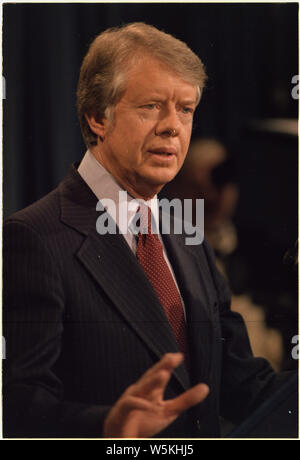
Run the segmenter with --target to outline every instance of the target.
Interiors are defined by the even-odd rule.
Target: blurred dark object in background
[[[227,437],[232,438],[299,438],[299,424],[298,409],[299,405],[298,394],[299,383],[297,373],[292,373],[287,381],[279,390],[275,391],[271,398],[267,399],[254,413],[239,426],[232,431]]]
[[[297,272],[298,268],[299,251],[298,246],[298,240],[297,240],[292,248],[291,248],[285,253],[284,258],[283,260],[286,265],[290,267]]]
[[[282,369],[296,368],[298,363],[291,357],[291,343],[292,337],[298,334],[298,273],[284,263],[287,251],[293,248],[298,236],[298,144],[297,131],[293,133],[277,129],[255,129],[251,127],[245,133],[245,139],[243,151],[237,158],[240,189],[240,199],[235,220],[239,230],[239,253],[238,257],[244,261],[245,273],[244,280],[240,279],[234,287],[236,291],[246,291],[250,293],[254,302],[262,306],[265,311],[267,325],[280,331],[283,339],[284,355],[283,353]],[[231,278],[235,278],[235,274],[239,271],[239,262],[231,273]]]

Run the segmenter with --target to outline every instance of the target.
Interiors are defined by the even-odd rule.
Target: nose
[[[161,112],[159,120],[156,126],[155,134],[158,136],[169,137],[175,137],[179,135],[180,131],[180,125],[176,108],[168,108]]]

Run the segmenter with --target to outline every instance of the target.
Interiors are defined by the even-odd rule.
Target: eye
[[[150,110],[153,110],[156,106],[156,104],[154,103],[150,103],[152,104],[147,104],[142,107],[148,109]]]
[[[189,107],[183,107],[182,110],[183,113],[186,114],[193,114],[193,109]]]

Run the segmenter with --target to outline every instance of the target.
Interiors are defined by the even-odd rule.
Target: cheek
[[[190,142],[190,134],[188,134],[182,139],[181,146],[181,152],[183,157],[185,158],[187,154]]]
[[[131,133],[133,134],[129,137],[127,133],[124,137],[119,138],[117,144],[114,145],[114,153],[117,161],[123,165],[127,169],[134,169],[138,164],[142,162],[142,144],[139,138],[136,138],[135,133]]]
[[[192,124],[186,134],[186,149],[188,150],[190,144],[192,133]]]

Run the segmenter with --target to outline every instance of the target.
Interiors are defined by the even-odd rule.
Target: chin
[[[175,171],[172,169],[167,170],[166,168],[162,168],[162,170],[157,168],[156,170],[144,176],[144,180],[151,184],[162,187],[173,179],[176,175],[178,171],[177,170]]]

